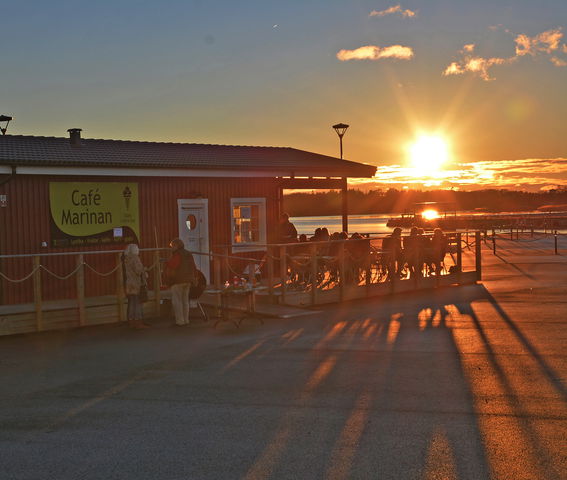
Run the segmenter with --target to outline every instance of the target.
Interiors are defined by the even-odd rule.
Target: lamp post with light
[[[343,152],[342,139],[346,131],[349,127],[349,125],[343,123],[339,123],[332,126],[332,127],[336,132],[339,137],[340,145],[340,157],[342,160],[343,156]]]
[[[341,189],[342,205],[342,229],[344,232],[348,232],[348,199],[347,201],[348,189],[347,179],[345,176],[342,180],[343,185]],[[349,125],[343,123],[339,123],[332,126],[335,131],[339,137],[340,145],[340,158],[343,159],[343,152],[342,139],[346,131],[349,127]]]
[[[1,123],[5,122],[5,126],[3,127],[0,126],[0,131],[2,135],[5,135],[7,130],[8,124],[12,119],[12,117],[4,115],[0,115],[0,123]]]

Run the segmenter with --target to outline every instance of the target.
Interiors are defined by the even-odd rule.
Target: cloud
[[[358,60],[378,60],[386,58],[391,58],[408,60],[415,56],[411,47],[399,45],[394,45],[386,47],[381,47],[373,45],[368,45],[352,50],[341,49],[335,56],[341,61]]]
[[[448,188],[452,187],[475,188],[507,188],[529,190],[535,191],[541,189],[557,188],[557,186],[567,186],[567,158],[555,158],[524,159],[495,161],[483,161],[459,164],[452,169],[447,169],[436,174],[432,177],[417,175],[413,168],[399,165],[377,166],[376,176],[369,183],[363,182],[371,189],[372,184],[377,187],[383,186],[396,187],[407,185],[416,188],[423,186]]]
[[[515,40],[516,46],[516,55],[519,56],[530,55],[534,56],[541,52],[550,54],[560,49],[560,42],[563,36],[561,27],[543,32],[533,37],[530,37],[524,34],[518,35]]]
[[[550,60],[555,66],[559,67],[562,67],[567,66],[567,62],[564,60],[554,56],[552,56],[551,58],[550,56]]]
[[[530,37],[524,34],[520,34],[515,37],[515,55],[505,58],[496,57],[488,58],[473,55],[475,48],[475,44],[466,44],[459,52],[462,58],[449,64],[442,73],[446,76],[453,75],[460,75],[469,72],[475,74],[487,82],[495,79],[489,75],[489,69],[495,66],[512,63],[525,56],[548,55],[551,63],[558,67],[562,67],[567,66],[567,61],[557,55],[563,53],[567,53],[567,44],[560,44],[563,37],[563,33],[561,28],[556,28],[541,33],[533,37]],[[501,27],[500,25],[489,28],[495,30]]]
[[[373,11],[369,13],[369,17],[382,17],[393,14],[399,14],[404,17],[409,18],[416,16],[417,12],[408,9],[404,9],[399,5],[392,6],[384,10],[380,11],[373,10]]]
[[[488,70],[495,65],[501,65],[511,61],[510,59],[498,58],[484,58],[465,54],[463,59],[458,62],[453,62],[444,70],[443,75],[447,76],[452,75],[459,75],[467,72],[471,72],[477,75],[485,81],[495,80],[490,75]]]

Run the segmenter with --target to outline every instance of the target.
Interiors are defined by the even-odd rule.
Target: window
[[[232,239],[233,251],[240,251],[265,250],[266,236],[266,213],[265,198],[232,198],[231,203],[232,229]]]

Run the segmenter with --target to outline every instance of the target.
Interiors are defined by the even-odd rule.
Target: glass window
[[[266,225],[265,202],[265,198],[250,198],[248,199],[240,198],[231,199],[232,221],[232,238],[233,250],[261,250],[265,249],[266,237]]]

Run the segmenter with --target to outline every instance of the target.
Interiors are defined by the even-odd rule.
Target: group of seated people
[[[379,265],[382,270],[387,272],[388,279],[401,278],[409,273],[410,278],[430,274],[440,275],[445,257],[449,250],[448,239],[441,229],[437,228],[433,231],[433,235],[425,235],[423,228],[412,227],[408,236],[402,237],[402,229],[398,227],[394,228],[393,232],[382,240],[381,252],[372,249],[370,240],[357,232],[349,236],[347,232],[336,232],[331,235],[326,227],[317,228],[311,238],[304,234],[297,236],[295,228],[290,228],[288,223],[286,230],[288,234],[286,243],[294,243],[293,248],[289,250],[291,270],[296,272],[306,270],[307,263],[299,261],[302,255],[310,255],[312,251],[308,242],[317,242],[316,249],[320,264],[334,276],[338,270],[338,256],[342,248],[347,255],[345,261],[348,265],[349,269],[359,273],[354,278],[373,265]],[[284,218],[284,223],[289,222],[288,218]]]
[[[395,276],[403,276],[402,272],[406,266],[409,270],[410,278],[421,275],[425,271],[439,275],[446,255],[449,249],[447,237],[440,228],[436,228],[431,237],[424,235],[424,230],[415,226],[411,228],[409,236],[402,237],[402,230],[399,226],[394,229],[391,235],[383,239],[382,247],[383,253],[383,263],[387,269],[389,279]]]

